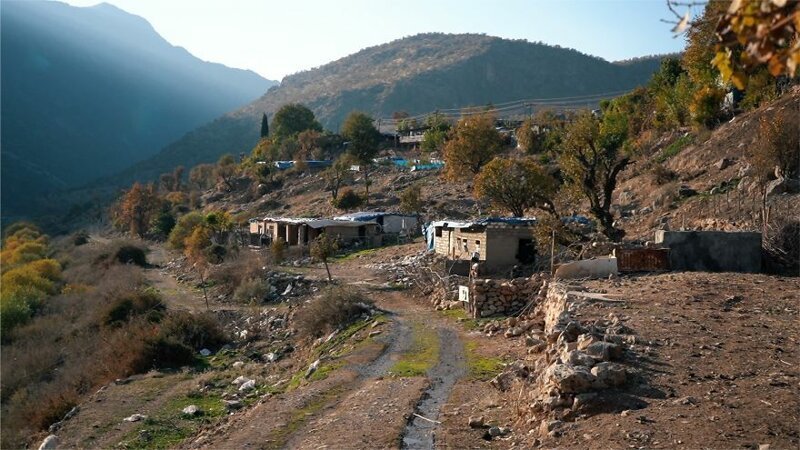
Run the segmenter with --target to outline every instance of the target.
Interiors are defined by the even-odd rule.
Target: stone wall
[[[733,272],[756,273],[761,271],[762,248],[761,244],[762,240],[761,233],[753,232],[690,231],[666,231],[660,230],[656,232],[655,243],[670,248],[670,265],[672,270],[687,271]]]
[[[517,314],[532,302],[543,299],[547,291],[547,279],[538,273],[529,278],[501,279],[472,279],[469,286],[470,290],[468,310],[474,318],[481,318],[505,315],[504,316]]]

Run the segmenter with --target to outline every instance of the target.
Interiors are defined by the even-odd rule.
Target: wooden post
[[[555,230],[552,230],[551,239],[551,275],[555,274],[554,273],[554,248],[555,234]]]

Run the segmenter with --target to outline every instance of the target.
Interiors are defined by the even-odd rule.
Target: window
[[[442,237],[442,227],[436,227],[435,230],[435,236],[438,237]]]

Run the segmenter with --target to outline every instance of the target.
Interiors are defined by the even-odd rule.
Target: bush
[[[726,93],[721,89],[707,86],[697,91],[690,105],[690,111],[693,119],[697,124],[705,127],[711,129],[717,126],[723,118],[722,109],[722,103]]]
[[[172,229],[169,235],[168,240],[169,245],[174,249],[183,249],[185,240],[190,236],[195,228],[196,227],[204,222],[204,216],[199,212],[191,212],[181,217],[180,217],[175,225]]]
[[[320,297],[314,299],[296,315],[297,328],[302,335],[312,337],[317,337],[347,326],[363,314],[369,312],[373,303],[356,290],[346,287],[332,287],[325,290]]]
[[[87,244],[89,241],[89,234],[84,231],[78,231],[72,235],[72,244],[75,246],[79,246]]]
[[[213,315],[209,313],[192,314],[184,311],[172,312],[163,322],[161,326],[159,336],[164,339],[173,339],[179,342],[193,350],[199,350],[205,348],[213,349],[218,348],[228,342],[228,338],[219,323]]]
[[[166,307],[161,298],[154,290],[149,290],[128,293],[124,294],[110,303],[102,314],[102,323],[111,326],[119,326],[127,322],[136,317],[143,317],[148,322],[158,322],[163,318]]]
[[[272,241],[270,246],[270,250],[273,260],[276,264],[282,262],[285,257],[285,252],[286,246],[285,242],[282,238],[278,237]]]
[[[263,262],[257,254],[250,252],[240,253],[238,257],[230,259],[223,264],[217,266],[213,266],[208,277],[209,279],[214,280],[216,286],[220,288],[223,294],[228,295],[232,295],[239,286],[247,280],[253,278],[258,278],[262,271]]]
[[[652,170],[652,173],[655,183],[659,185],[662,185],[675,180],[677,178],[677,174],[673,171],[667,168],[660,164],[655,164]]]
[[[255,278],[251,278],[246,280],[245,280],[235,289],[234,298],[241,303],[260,303],[266,298],[269,293],[269,285],[263,280]]]
[[[137,246],[131,245],[123,245],[118,248],[114,254],[114,260],[123,264],[133,264],[142,267],[147,267],[147,263],[145,250]]]
[[[365,199],[360,195],[348,188],[343,190],[335,200],[332,200],[332,205],[337,208],[345,211],[356,208],[360,206],[364,203]]]

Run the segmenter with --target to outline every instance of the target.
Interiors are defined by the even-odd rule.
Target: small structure
[[[379,224],[383,233],[408,235],[407,236],[418,234],[419,230],[419,216],[415,214],[409,214],[390,212],[357,212],[334,217],[334,220],[344,220],[358,222],[375,222]]]
[[[732,272],[757,273],[761,271],[762,249],[761,245],[762,239],[761,233],[755,232],[692,231],[673,231],[657,230],[655,237],[655,244],[669,248],[669,261],[672,270],[687,271]]]
[[[622,247],[614,249],[613,254],[617,259],[617,263],[619,272],[627,273],[636,272],[658,272],[667,271],[670,269],[668,248],[627,248]]]
[[[260,219],[250,219],[251,245],[263,246],[279,238],[284,240],[289,246],[300,245],[307,245],[322,233],[326,233],[337,238],[347,245],[359,244],[360,245],[375,246],[381,244],[380,226],[377,222],[371,221],[354,222],[352,221],[312,218],[267,217]]]
[[[536,222],[536,218],[503,218],[491,217],[473,221],[438,221],[430,223],[426,228],[426,237],[429,249],[455,260],[474,260],[480,262],[485,271],[494,272],[520,264],[532,264],[536,260],[536,249],[532,229]]]

